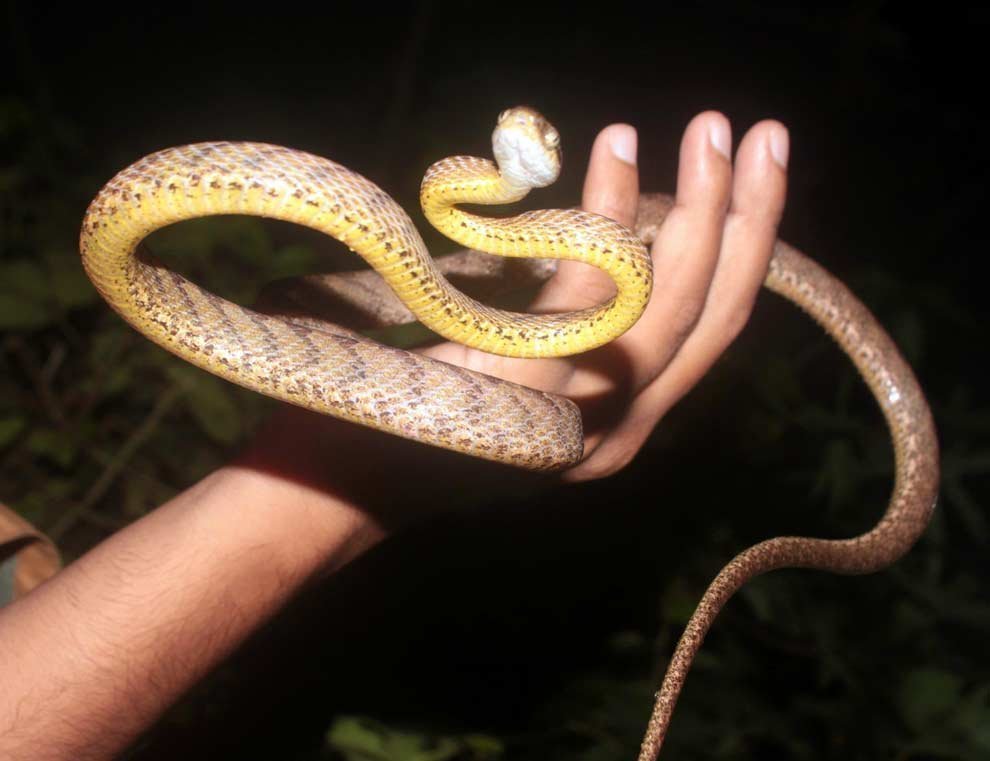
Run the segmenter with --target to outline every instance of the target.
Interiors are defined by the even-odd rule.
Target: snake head
[[[512,185],[529,189],[551,185],[559,176],[561,165],[560,134],[536,109],[525,106],[517,106],[503,111],[500,115],[492,136],[493,152],[503,178]]]

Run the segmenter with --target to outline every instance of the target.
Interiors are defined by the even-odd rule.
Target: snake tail
[[[758,575],[780,568],[809,568],[844,574],[867,574],[886,568],[904,555],[916,542],[929,523],[936,501],[939,482],[939,449],[933,418],[917,379],[891,339],[872,314],[846,286],[813,261],[786,243],[777,241],[764,286],[797,305],[823,327],[855,365],[881,409],[893,440],[895,468],[894,488],[885,512],[873,528],[858,537],[842,540],[830,540],[800,537],[776,537],[754,545],[733,558],[709,585],[678,642],[661,685],[641,748],[639,761],[654,761],[663,743],[678,698],[694,658],[720,610],[743,585]],[[667,197],[646,197],[646,207],[669,209]],[[646,215],[655,221],[657,213]]]

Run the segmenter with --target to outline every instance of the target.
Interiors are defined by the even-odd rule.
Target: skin
[[[285,408],[236,460],[102,543],[34,592],[0,611],[0,758],[16,761],[109,759],[123,751],[173,703],[306,585],[320,581],[423,512],[448,503],[463,479],[498,486],[507,481],[503,468],[412,443],[293,408]],[[586,356],[554,360],[506,359],[448,343],[428,349],[430,355],[515,382],[569,396],[580,404],[586,420],[585,460],[559,477],[575,483],[611,475],[627,464],[662,417],[701,378],[744,326],[765,276],[785,198],[788,139],[785,127],[771,120],[757,124],[742,139],[733,165],[728,120],[710,111],[696,117],[687,127],[681,145],[676,204],[653,248],[656,288],[646,313],[632,329],[612,344]],[[583,207],[631,226],[639,193],[634,129],[614,124],[601,132],[593,147],[583,195]],[[576,309],[600,302],[612,287],[607,277],[587,265],[565,262],[537,298],[534,311]],[[423,473],[424,468],[448,472],[450,495],[433,493],[427,505],[400,489],[405,474]],[[395,477],[373,477],[388,467]]]

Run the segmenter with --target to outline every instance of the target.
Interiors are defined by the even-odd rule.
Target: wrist
[[[248,455],[210,475],[182,496],[190,501],[189,514],[196,520],[204,545],[207,540],[214,549],[234,554],[249,550],[259,553],[279,576],[296,584],[338,569],[384,538],[386,533],[368,512],[338,493],[321,489],[311,481],[295,478],[291,475],[259,468]],[[237,560],[231,559],[233,569]]]

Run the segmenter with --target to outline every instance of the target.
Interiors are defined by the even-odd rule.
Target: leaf
[[[470,750],[475,757],[479,759],[496,759],[504,755],[505,749],[504,745],[499,739],[489,735],[477,734],[468,734],[463,736],[463,742]]]
[[[0,265],[0,329],[29,330],[44,327],[57,319],[57,311],[53,306],[48,279],[42,268],[35,262],[24,259],[19,259]]]
[[[159,257],[181,257],[187,264],[206,261],[212,248],[213,240],[212,230],[217,222],[217,218],[201,218],[186,221],[157,231],[147,238],[146,245]]]
[[[320,258],[309,246],[298,244],[281,247],[275,252],[268,267],[268,276],[272,279],[294,277],[314,270],[320,264]]]
[[[7,291],[17,293],[24,297],[42,299],[47,298],[50,291],[48,280],[44,271],[36,262],[26,259],[17,259],[0,266],[0,282]]]
[[[33,300],[13,294],[0,293],[0,329],[7,330],[32,330],[47,326],[53,322],[55,318],[53,311],[46,305]]]
[[[959,703],[962,686],[961,678],[949,672],[934,668],[921,668],[910,671],[902,683],[898,699],[901,715],[907,725],[916,732],[921,733],[949,717],[955,706]]]
[[[10,416],[0,417],[0,447],[6,446],[18,436],[24,428],[26,424],[26,420],[23,416]]]
[[[26,444],[27,450],[33,454],[43,457],[64,468],[71,466],[78,453],[77,443],[69,436],[62,432],[53,429],[45,428],[33,431],[28,438]]]
[[[683,579],[675,579],[672,583],[668,584],[662,595],[660,610],[665,620],[673,624],[686,625],[697,606],[699,598],[688,589]]]
[[[402,732],[390,728],[380,722],[361,717],[341,717],[335,720],[327,735],[327,744],[344,755],[347,761],[446,761],[460,754],[465,747],[465,743],[454,738],[442,736],[433,738],[423,734]],[[487,747],[500,746],[494,739]],[[479,736],[474,735],[475,745]]]
[[[260,267],[266,265],[271,256],[272,248],[270,237],[263,223],[257,217],[243,216],[226,216],[215,220],[217,240],[228,247],[240,259]]]
[[[990,686],[984,686],[968,696],[959,707],[954,718],[954,722],[966,736],[970,743],[984,752],[990,753]]]
[[[99,300],[98,294],[82,267],[80,258],[74,251],[50,250],[43,254],[50,277],[50,290],[59,304],[66,309],[70,309],[89,305]]]
[[[242,417],[238,408],[231,397],[229,384],[195,368],[184,366],[173,366],[168,368],[167,374],[186,388],[184,403],[202,431],[208,436],[219,443],[230,444],[237,440],[242,432]]]
[[[272,251],[271,240],[263,223],[256,218],[237,215],[222,215],[190,220],[159,231],[152,238],[151,246],[156,255],[167,257],[176,257],[176,262],[184,260],[186,265],[194,263],[202,264],[209,262],[214,251],[221,246],[240,261],[260,266],[265,264]]]

